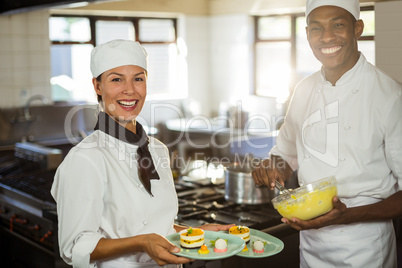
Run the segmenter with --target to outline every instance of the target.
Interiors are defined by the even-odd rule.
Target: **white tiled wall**
[[[28,98],[33,95],[40,94],[45,96],[50,99],[51,95],[50,82],[50,44],[48,34],[48,11],[35,11],[8,15],[0,16],[0,91],[1,95],[0,100],[0,107],[14,107],[23,105]]]
[[[401,18],[402,12],[402,1],[391,1],[387,2],[380,2],[375,4],[376,42],[376,65],[382,70],[398,81],[402,83],[402,22]]]

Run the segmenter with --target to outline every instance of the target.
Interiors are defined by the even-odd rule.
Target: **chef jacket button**
[[[177,214],[174,218],[174,220],[177,220],[178,218]]]
[[[346,160],[345,158],[340,158],[339,160],[342,162]]]
[[[317,93],[321,93],[321,89],[320,91],[318,88]]]
[[[346,130],[350,130],[352,128],[349,126],[345,126],[344,129]]]
[[[359,90],[356,89],[352,91],[354,94],[357,94]]]
[[[310,158],[310,155],[306,154],[305,158],[308,158],[306,159]]]
[[[147,221],[143,221],[143,225],[147,225]]]
[[[139,188],[143,188],[143,185],[141,184],[138,185]]]

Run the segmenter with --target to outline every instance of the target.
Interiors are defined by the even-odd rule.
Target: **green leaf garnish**
[[[190,234],[194,231],[193,230],[191,226],[189,229],[188,227],[187,233]]]

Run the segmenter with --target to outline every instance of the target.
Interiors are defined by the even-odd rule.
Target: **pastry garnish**
[[[264,247],[267,243],[268,242],[264,241],[257,240],[253,242],[253,246],[254,244],[254,243],[258,241],[263,243]]]
[[[216,240],[211,240],[210,242],[212,246],[215,246],[215,242],[219,239],[221,238],[217,238]],[[222,239],[225,241],[226,241],[227,244],[228,242],[228,240],[227,239]]]
[[[191,234],[193,231],[192,227],[190,227],[189,229],[188,227],[187,234]]]
[[[208,254],[209,252],[209,251],[206,245],[204,243],[198,251],[199,254]]]

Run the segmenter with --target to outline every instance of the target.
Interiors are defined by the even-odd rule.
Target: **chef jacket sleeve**
[[[281,156],[290,166],[294,170],[298,169],[297,152],[296,141],[297,135],[296,131],[294,127],[296,125],[292,122],[292,118],[294,110],[292,104],[295,97],[293,96],[283,124],[279,131],[278,135],[276,139],[276,145],[271,149],[270,154],[275,155]]]
[[[90,256],[99,241],[103,236],[98,232],[102,216],[103,206],[104,183],[106,182],[104,159],[97,149],[80,148],[73,148],[66,157],[56,172],[55,179],[51,192],[57,203],[57,209],[59,224],[59,243],[61,256],[67,263],[76,267],[93,267],[94,265],[90,263]]]
[[[397,93],[395,98],[392,99],[390,104],[385,107],[389,107],[389,111],[388,115],[385,120],[386,124],[385,131],[385,155],[388,165],[392,171],[393,175],[398,179],[399,190],[402,190],[402,116],[402,90],[399,90],[399,93]]]

